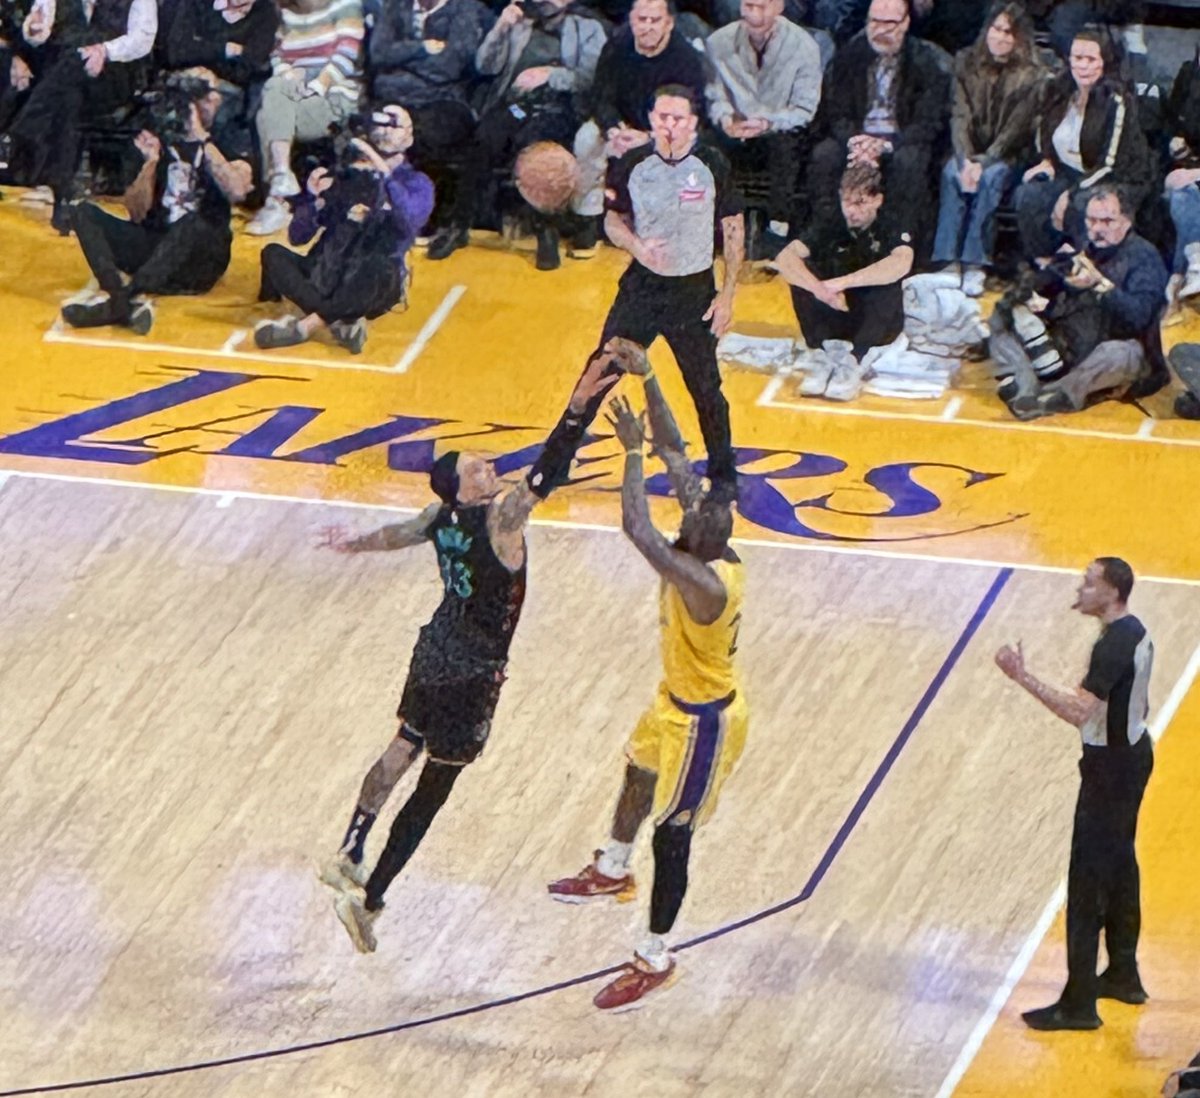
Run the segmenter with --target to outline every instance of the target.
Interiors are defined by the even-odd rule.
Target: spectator
[[[1062,359],[1059,370],[1036,369],[1026,344],[1039,338],[1036,328],[1030,337],[1026,305],[998,306],[990,322],[989,348],[1001,380],[1000,394],[1018,419],[1081,410],[1091,399],[1151,394],[1169,380],[1158,328],[1168,274],[1156,249],[1133,230],[1133,209],[1126,194],[1106,185],[1091,192],[1086,209],[1088,241],[1085,251],[1065,257],[1036,274],[1035,287],[1049,302],[1042,315],[1051,346],[1043,342],[1043,350]]]
[[[218,143],[241,143],[248,136],[247,99],[251,85],[265,79],[271,72],[271,57],[280,14],[271,0],[186,0],[177,7],[166,37],[165,63],[172,71],[203,65],[217,76],[222,97],[221,108],[212,127]]]
[[[300,194],[301,187],[290,165],[293,141],[313,141],[327,136],[331,126],[342,126],[357,108],[362,90],[362,51],[364,28],[361,0],[290,0],[282,9],[282,34],[273,59],[273,75],[266,82],[256,117],[263,173],[269,183],[266,203],[246,229],[252,235],[269,235],[282,229],[289,218],[286,198]]]
[[[229,263],[231,243],[230,203],[243,200],[250,186],[252,171],[246,159],[229,160],[210,138],[210,129],[222,101],[216,76],[207,70],[193,69],[177,75],[168,85],[168,93],[187,103],[180,131],[157,135],[147,130],[139,133],[134,142],[145,163],[123,198],[130,220],[114,217],[90,202],[73,208],[73,224],[86,260],[104,295],[100,300],[66,305],[62,319],[75,328],[122,324],[141,335],[149,331],[154,315],[146,294],[196,294],[206,292],[222,277]]]
[[[907,0],[871,0],[866,31],[838,50],[827,72],[822,114],[829,136],[815,147],[809,174],[809,187],[817,214],[826,219],[835,217],[839,177],[848,164],[863,162],[881,167],[885,191],[897,221],[907,226],[918,252],[925,251],[933,226],[926,214],[935,153],[940,155],[946,136],[950,97],[950,78],[940,49],[910,36]]]
[[[469,102],[475,76],[475,52],[495,19],[490,10],[477,0],[368,0],[366,8],[369,31],[367,43],[371,77],[371,102],[402,104],[413,120],[414,143],[409,155],[412,163],[439,179],[439,202],[453,202],[451,173],[445,169],[473,139],[476,118]]]
[[[1180,300],[1200,293],[1200,47],[1192,59],[1184,63],[1176,77],[1166,107],[1166,122],[1171,136],[1170,149],[1174,166],[1165,179],[1166,196],[1175,228],[1176,242],[1171,276],[1168,285],[1168,322],[1181,318]]]
[[[414,142],[413,121],[403,108],[392,103],[373,113],[369,140],[355,137],[350,143],[351,163],[335,175],[320,166],[308,176],[306,194],[298,203],[289,230],[290,244],[307,244],[321,228],[325,232],[306,256],[274,243],[266,246],[261,255],[262,275],[260,301],[289,300],[300,308],[303,317],[264,323],[255,330],[256,344],[263,349],[301,344],[327,326],[338,344],[358,355],[366,340],[366,321],[387,313],[403,298],[407,280],[406,255],[432,212],[435,194],[431,179],[408,164],[406,153]]]
[[[30,50],[21,33],[21,26],[25,16],[25,10],[9,0],[1,0],[0,5],[0,135],[4,132],[25,98],[33,79],[33,71],[30,61]],[[0,169],[6,166],[7,152],[0,149]]]
[[[979,297],[984,289],[984,268],[992,262],[993,216],[1031,147],[1036,123],[1036,109],[1043,73],[1036,60],[1032,28],[1019,3],[1002,0],[991,11],[986,30],[975,44],[960,52],[955,59],[955,96],[951,119],[953,154],[942,171],[939,216],[933,254],[934,261],[962,263],[962,288],[968,296]]]
[[[1043,159],[1025,172],[1014,198],[1024,256],[1050,258],[1067,238],[1079,247],[1086,237],[1083,215],[1091,189],[1101,182],[1125,188],[1135,211],[1151,189],[1151,156],[1138,123],[1136,101],[1117,78],[1111,38],[1106,28],[1090,26],[1079,32],[1071,46],[1069,71],[1049,84],[1042,105],[1037,147]]]
[[[71,218],[69,207],[83,146],[86,126],[132,103],[145,78],[145,66],[138,63],[150,55],[158,28],[156,0],[93,0],[76,3],[69,0],[36,0],[21,29],[28,45],[45,48],[46,66],[33,85],[29,98],[9,128],[13,157],[19,157],[23,176],[30,182],[50,185],[54,195],[53,226],[64,235],[70,232]]]
[[[571,11],[571,0],[533,0],[527,5],[513,1],[504,10],[477,50],[476,65],[481,74],[492,77],[482,105],[473,143],[467,149],[450,226],[440,231],[430,243],[428,258],[442,260],[467,243],[476,197],[484,190],[490,171],[511,164],[521,149],[538,141],[554,141],[569,149],[582,118],[584,104],[606,37],[604,25],[589,13]],[[538,219],[538,268],[549,269],[559,266],[559,229],[547,219]]]
[[[994,0],[913,0],[914,18],[913,32],[921,38],[937,45],[952,56],[977,42],[992,20],[988,18],[989,10],[994,7]]]
[[[802,338],[810,349],[822,348],[827,341],[845,341],[852,345],[852,356],[844,354],[807,373],[801,388],[802,395],[850,400],[860,391],[865,371],[860,363],[869,350],[892,343],[905,328],[901,282],[911,271],[914,255],[909,232],[881,212],[885,199],[879,168],[859,161],[844,172],[839,189],[840,213],[817,221],[797,234],[780,254],[774,266],[792,287],[792,299]]]
[[[698,102],[703,96],[706,79],[702,55],[686,40],[676,26],[673,0],[635,0],[629,12],[628,25],[617,30],[601,51],[593,83],[591,117],[578,129],[573,146],[581,177],[572,207],[581,222],[569,254],[578,259],[594,255],[599,219],[603,216],[605,175],[609,162],[651,141],[649,113],[654,94],[659,87],[675,84],[690,89]]]
[[[723,139],[721,143],[735,171],[766,171],[770,182],[767,203],[768,231],[761,237],[751,232],[747,247],[749,259],[776,255],[787,240],[801,166],[808,148],[808,128],[820,103],[822,71],[818,46],[809,33],[783,18],[784,0],[741,0],[741,20],[714,32],[706,41],[706,52],[714,75],[707,88],[709,117]]]

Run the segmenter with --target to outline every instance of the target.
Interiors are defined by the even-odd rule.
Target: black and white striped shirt
[[[1148,693],[1153,661],[1153,644],[1143,624],[1134,615],[1127,615],[1108,624],[1093,648],[1089,665],[1082,687],[1105,703],[1081,729],[1084,746],[1113,747],[1133,746],[1147,733]]]

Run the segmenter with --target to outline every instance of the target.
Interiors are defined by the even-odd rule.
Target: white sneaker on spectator
[[[280,198],[272,196],[268,198],[260,211],[246,226],[246,232],[251,235],[260,236],[270,235],[280,231],[287,226],[290,220],[290,213],[285,202]]]
[[[982,296],[985,288],[985,281],[986,277],[984,269],[977,265],[969,265],[963,270],[961,285],[962,291],[967,297],[976,298]]]
[[[270,178],[269,195],[276,197],[290,197],[300,194],[302,189],[295,173],[289,170],[273,172]]]
[[[43,185],[27,190],[20,195],[19,202],[32,205],[53,205],[54,199],[52,188]]]
[[[827,355],[820,351],[811,351],[808,356],[799,390],[800,396],[815,397],[824,395],[826,387],[830,380],[833,370],[833,364]]]
[[[833,365],[832,374],[823,394],[828,399],[845,402],[853,400],[861,393],[864,383],[866,371],[857,360],[850,356],[844,356]]]

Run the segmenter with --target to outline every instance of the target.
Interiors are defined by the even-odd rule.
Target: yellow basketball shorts
[[[642,716],[625,750],[629,763],[657,774],[653,809],[656,825],[669,819],[698,826],[713,814],[722,788],[742,754],[748,729],[748,708],[741,691],[709,704],[690,704],[673,697],[664,684],[660,686],[653,704]]]

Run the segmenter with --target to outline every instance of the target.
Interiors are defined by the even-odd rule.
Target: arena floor
[[[529,253],[486,240],[438,265],[418,259],[410,307],[375,324],[361,359],[325,343],[263,354],[253,348],[258,242],[239,235],[232,270],[211,296],[162,301],[151,336],[61,330],[56,311],[88,276],[76,247],[6,193],[0,358],[0,680],[8,732],[0,741],[0,867],[12,897],[0,920],[0,1096],[76,1090],[126,1096],[622,1095],[1147,1096],[1200,1046],[1200,921],[1194,776],[1200,766],[1200,552],[1196,548],[1198,425],[1170,419],[1171,396],[1016,425],[972,373],[940,402],[802,403],[791,380],[730,368],[725,381],[747,483],[737,530],[749,577],[741,650],[752,717],[750,746],[712,824],[701,833],[680,925],[680,980],[634,1013],[602,1017],[590,1004],[600,978],[624,960],[644,923],[643,903],[578,909],[549,902],[544,883],[581,867],[604,834],[620,774],[622,741],[656,685],[655,579],[619,533],[619,447],[599,436],[581,453],[590,479],[551,498],[530,535],[530,595],[491,743],[390,895],[375,956],[355,955],[313,870],[340,836],[363,770],[388,739],[407,652],[440,591],[427,551],[345,558],[313,547],[323,525],[366,530],[428,500],[424,475],[433,442],[509,455],[545,436],[596,338],[622,262],[617,253],[539,274]],[[991,664],[997,646],[1022,637],[1031,666],[1065,682],[1078,675],[1095,628],[1070,610],[1077,574],[1093,555],[1125,555],[1141,577],[1132,602],[1157,641],[1153,731],[1162,739],[1142,821],[1144,1009],[1103,1002],[1100,1032],[1041,1036],[1024,1029],[1018,1012],[1053,1000],[1065,971],[1061,899],[1076,778],[1074,734],[1009,684]],[[758,280],[739,291],[737,330],[784,335],[791,313],[780,284]],[[653,352],[688,437],[698,429],[667,350]],[[1169,337],[1200,337],[1196,319]],[[635,869],[649,883],[648,848]]]

